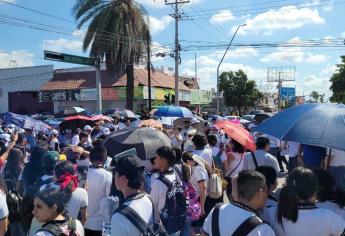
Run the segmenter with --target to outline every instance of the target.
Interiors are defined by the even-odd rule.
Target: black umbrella
[[[138,156],[140,158],[143,160],[147,160],[154,157],[157,149],[163,146],[170,146],[171,142],[170,138],[162,132],[153,128],[145,127],[146,128],[141,128],[125,130],[115,133],[110,136],[105,140],[104,145],[106,148],[110,157],[112,157],[129,149],[135,148]]]

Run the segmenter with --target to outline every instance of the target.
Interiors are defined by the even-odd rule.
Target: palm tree
[[[146,44],[151,42],[148,23],[145,17],[147,14],[144,8],[133,0],[77,0],[72,10],[75,17],[78,22],[77,29],[80,29],[89,22],[88,28],[83,43],[83,50],[85,51],[91,46],[90,57],[105,59],[108,72],[113,76],[122,73],[126,70],[127,76],[127,85],[126,89],[127,109],[133,110],[134,90],[134,64],[139,62],[146,51]]]

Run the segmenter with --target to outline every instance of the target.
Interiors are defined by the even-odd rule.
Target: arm
[[[0,164],[1,164],[5,163],[8,157],[9,153],[14,146],[16,145],[16,141],[18,140],[18,134],[16,133],[14,133],[11,138],[12,141],[10,143],[7,149],[0,157]]]
[[[199,180],[198,186],[199,184],[199,190],[201,210],[201,214],[204,215],[205,215],[205,203],[207,190],[206,181],[204,180],[200,181]]]
[[[91,153],[85,150],[81,147],[77,146],[72,146],[72,151],[81,155],[83,155],[87,157],[89,157],[90,154]]]
[[[87,215],[87,207],[83,207],[85,208],[80,208],[81,222],[84,226],[85,221],[86,223]]]

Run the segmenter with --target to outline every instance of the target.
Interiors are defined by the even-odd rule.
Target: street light
[[[240,27],[242,27],[246,26],[246,24],[242,24],[238,26],[228,46],[219,64],[217,68],[217,116],[219,113],[220,109],[219,90],[220,90],[219,87],[219,69],[229,49],[238,31]]]

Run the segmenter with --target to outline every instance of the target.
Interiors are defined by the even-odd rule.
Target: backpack
[[[184,191],[181,185],[176,181],[171,182],[163,175],[161,175],[157,178],[161,181],[168,187],[166,194],[166,198],[165,205],[162,212],[160,216],[162,223],[167,233],[170,234],[180,231],[184,226],[186,222],[186,216],[187,208],[186,199],[184,195]]]
[[[220,171],[221,169],[223,173],[225,172],[223,163],[222,162],[221,157],[223,153],[223,150],[219,149],[219,151],[216,156],[213,156],[214,163],[216,168],[220,169]]]
[[[250,217],[246,220],[240,225],[238,227],[231,236],[245,236],[247,235],[254,229],[258,226],[265,223],[256,215]],[[211,227],[212,231],[212,235],[220,235],[219,222],[219,214],[220,208],[223,204],[221,203],[217,204],[213,210],[212,217]]]
[[[20,211],[21,206],[22,202],[22,198],[18,193],[16,190],[15,183],[14,181],[10,179],[6,179],[5,182],[8,189],[8,191],[6,195],[6,200],[9,212],[8,218],[10,222],[15,222],[20,221],[21,212]]]
[[[187,213],[187,218],[192,221],[195,221],[200,219],[201,211],[201,207],[199,202],[197,193],[194,187],[191,183],[190,181],[183,181],[183,176],[181,171],[175,166],[172,167],[179,176],[182,181],[182,186],[184,190],[184,195],[186,199],[187,204],[187,208],[186,215]]]
[[[49,222],[43,225],[36,233],[41,232],[47,231],[53,235],[56,236],[78,236],[78,234],[76,232],[77,227],[76,226],[76,220],[70,217],[68,217],[67,220],[67,226],[68,230],[67,232],[63,230],[61,224],[60,226],[57,222],[51,221],[53,222]]]

